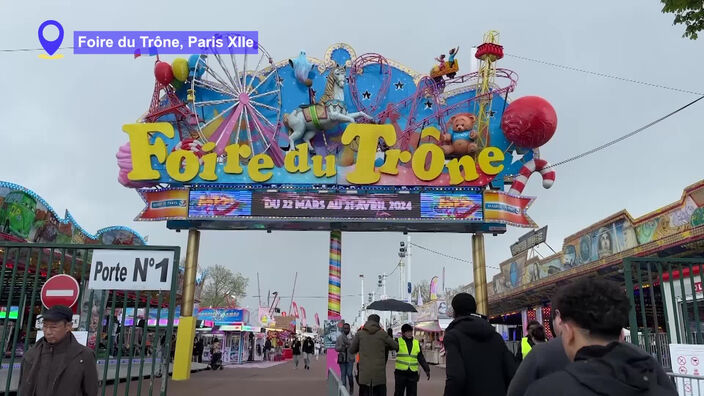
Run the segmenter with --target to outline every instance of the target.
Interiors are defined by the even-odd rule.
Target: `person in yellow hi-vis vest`
[[[532,338],[532,332],[537,328],[542,328],[542,325],[537,321],[533,320],[528,323],[527,328],[527,334],[522,338],[521,343],[521,360],[525,358],[531,350],[536,343],[536,339]],[[544,329],[543,332],[543,340],[539,340],[544,342]]]
[[[394,377],[395,375],[395,389],[394,396],[417,396],[417,384],[419,380],[419,364],[424,370],[429,381],[430,379],[430,369],[422,353],[419,341],[413,338],[413,327],[407,323],[402,326],[402,338],[398,339],[399,349],[396,358]]]

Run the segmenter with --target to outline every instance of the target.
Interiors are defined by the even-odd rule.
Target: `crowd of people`
[[[485,317],[478,314],[475,299],[470,294],[460,293],[453,298],[452,305],[454,319],[447,328],[443,342],[446,353],[446,374],[444,396],[495,395],[522,396],[555,395],[575,396],[590,395],[677,395],[676,388],[658,362],[649,354],[633,345],[623,342],[623,331],[630,309],[628,298],[622,288],[614,282],[597,279],[584,279],[569,284],[560,290],[553,300],[552,331],[555,337],[548,342],[545,329],[537,322],[530,322],[517,357],[509,351],[503,339]],[[342,383],[354,394],[355,383],[359,385],[359,395],[386,395],[386,368],[390,351],[396,351],[394,396],[416,396],[421,367],[429,381],[431,370],[424,357],[418,340],[413,338],[413,327],[408,324],[403,325],[401,338],[395,339],[381,327],[379,315],[370,315],[362,328],[353,337],[349,324],[344,324],[342,333],[336,341]],[[81,345],[71,333],[72,311],[69,307],[55,306],[45,312],[43,323],[44,336],[22,357],[20,389],[22,395],[49,395],[52,389],[61,389],[62,394],[91,396],[97,393],[98,381],[95,355],[91,349]],[[316,342],[308,336],[303,339],[296,337],[291,340],[296,370],[303,356],[304,370],[310,370],[311,357],[316,353]],[[267,340],[266,349],[271,348],[271,341]],[[213,345],[216,354],[220,347]]]
[[[444,396],[468,396],[607,395],[677,395],[676,388],[658,362],[645,351],[623,341],[623,330],[627,322],[630,306],[626,293],[617,283],[601,279],[585,279],[571,283],[559,290],[553,301],[551,332],[554,337],[549,341],[544,327],[536,321],[530,322],[517,354],[511,353],[502,337],[483,315],[478,314],[475,298],[467,293],[459,293],[452,299],[453,320],[447,328],[443,341],[446,354],[446,374]],[[402,337],[395,339],[381,328],[379,315],[373,314],[353,337],[349,324],[344,324],[336,343],[342,384],[354,395],[355,383],[359,385],[359,396],[386,396],[386,367],[389,351],[396,351],[394,396],[416,396],[421,367],[430,380],[430,368],[425,360],[418,341],[413,338],[413,327],[406,323],[402,328]]]

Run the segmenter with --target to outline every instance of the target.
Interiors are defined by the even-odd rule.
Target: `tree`
[[[221,265],[217,264],[206,269],[207,272],[205,277],[203,290],[200,305],[211,307],[220,307],[236,305],[237,301],[246,296],[246,290],[249,280],[240,273],[235,273],[231,270]]]
[[[701,0],[660,0],[664,5],[662,11],[664,13],[670,13],[675,14],[675,18],[673,24],[685,24],[686,28],[683,37],[687,37],[693,40],[698,39],[698,32],[704,30],[704,2]]]
[[[419,282],[413,286],[412,297],[414,303],[418,301],[418,294],[420,293],[423,303],[430,301],[430,280],[424,280]]]

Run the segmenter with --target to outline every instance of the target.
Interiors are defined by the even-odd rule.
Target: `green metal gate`
[[[669,343],[684,344],[704,344],[704,322],[704,299],[702,295],[700,274],[704,274],[704,258],[684,258],[628,257],[623,260],[625,284],[630,299],[631,307],[629,318],[630,334],[626,335],[627,340],[651,353],[665,368],[671,368],[669,349]]]
[[[99,395],[104,396],[155,394],[166,395],[168,383],[170,362],[173,355],[174,317],[178,279],[179,247],[159,246],[71,245],[0,242],[0,307],[0,350],[3,354],[0,370],[0,394],[14,394],[18,388],[22,355],[36,342],[36,318],[45,311],[40,299],[42,286],[51,277],[58,274],[72,275],[79,283],[80,291],[75,313],[79,317],[78,326],[74,323],[74,334],[85,336],[87,346],[95,351],[98,363]],[[93,253],[98,250],[167,252],[172,254],[170,291],[126,290],[96,290],[88,288]]]

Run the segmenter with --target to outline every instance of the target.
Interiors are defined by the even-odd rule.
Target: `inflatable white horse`
[[[288,128],[290,141],[289,150],[294,150],[296,140],[301,139],[308,145],[310,151],[314,151],[311,140],[318,132],[333,129],[341,122],[354,123],[356,118],[363,117],[371,120],[372,118],[363,112],[356,112],[348,114],[344,98],[344,88],[346,80],[346,67],[336,65],[328,74],[324,93],[319,102],[313,105],[303,105],[290,113],[284,115],[284,125]]]

